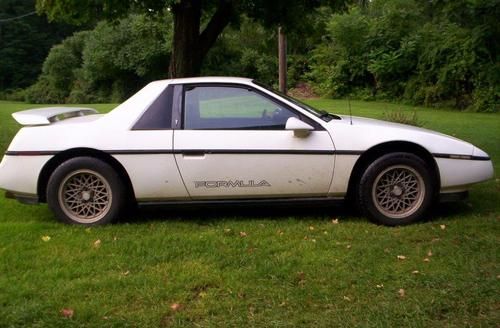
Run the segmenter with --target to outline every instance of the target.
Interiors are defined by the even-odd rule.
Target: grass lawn
[[[493,157],[497,179],[473,187],[470,199],[463,203],[438,206],[426,222],[400,228],[389,228],[375,225],[344,210],[295,209],[197,210],[144,210],[118,224],[88,229],[57,223],[45,205],[29,206],[0,197],[0,327],[106,326],[161,327],[236,327],[247,326],[270,327],[343,327],[364,326],[387,327],[498,326],[500,319],[500,267],[499,263],[500,219],[500,115],[469,113],[417,108],[419,118],[427,127],[467,140],[486,150]],[[12,112],[33,107],[29,104],[0,102],[0,151],[3,152],[19,127],[10,116]],[[395,110],[412,111],[412,107],[383,103],[352,101],[352,115],[376,117]],[[346,101],[317,99],[308,101],[313,105],[337,113],[348,113]],[[102,111],[109,110],[113,105],[90,105]]]

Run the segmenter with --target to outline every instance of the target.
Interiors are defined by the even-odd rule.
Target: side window
[[[171,129],[172,123],[172,110],[173,86],[169,85],[153,102],[141,117],[135,124],[131,130],[160,130]]]
[[[189,86],[185,88],[184,99],[184,129],[262,129],[279,130],[284,129],[288,118],[299,116],[287,108],[261,95],[250,89],[240,87],[224,86]]]

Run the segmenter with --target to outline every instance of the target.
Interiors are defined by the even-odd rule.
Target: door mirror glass
[[[290,117],[286,122],[286,127],[285,125],[286,130],[293,130],[296,137],[305,137],[309,135],[312,130],[314,130],[314,127],[294,117]]]

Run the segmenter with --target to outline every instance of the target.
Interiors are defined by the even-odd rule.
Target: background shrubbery
[[[494,21],[500,16],[499,1],[480,1],[426,2],[407,0],[376,0],[366,8],[354,7],[346,13],[331,16],[327,24],[324,42],[314,49],[309,77],[320,93],[340,97],[350,94],[367,99],[377,99],[402,100],[406,102],[428,106],[446,106],[460,109],[471,108],[477,111],[499,112],[500,86],[500,68],[498,57],[500,46],[500,25]]]
[[[500,108],[500,25],[496,22],[500,14],[499,0],[453,1],[376,0],[357,2],[342,14],[334,14],[326,7],[304,15],[303,25],[288,34],[289,88],[306,81],[319,95],[339,98],[349,96],[366,100],[381,99],[435,107],[444,106],[486,112],[498,112]],[[162,15],[151,16],[134,14],[114,22],[100,22],[92,29],[74,34],[52,48],[45,61],[37,81],[27,90],[12,85],[9,92],[0,92],[0,97],[40,103],[89,102],[120,102],[150,81],[167,77],[172,27],[170,14],[166,12]],[[225,30],[209,53],[202,67],[202,75],[222,75],[247,76],[277,86],[277,32],[242,16],[239,21]]]
[[[168,57],[170,52],[168,40],[170,36],[169,25],[153,17],[141,15],[132,15],[124,19],[114,22],[101,22],[92,30],[77,33],[52,48],[43,65],[42,72],[37,82],[27,90],[26,95],[27,100],[34,103],[95,102],[119,102],[128,96],[149,81],[162,78],[167,70]]]

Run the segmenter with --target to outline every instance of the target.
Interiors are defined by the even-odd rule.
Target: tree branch
[[[199,38],[200,44],[200,53],[203,58],[206,55],[224,29],[229,23],[232,17],[233,13],[233,6],[230,0],[220,0],[216,11],[205,28],[201,33]]]

